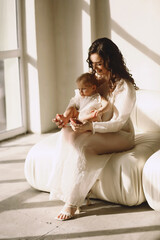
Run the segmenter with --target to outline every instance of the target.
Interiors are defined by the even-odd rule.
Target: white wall
[[[55,70],[56,74],[57,90],[57,102],[58,110],[62,114],[71,96],[73,96],[74,92],[76,78],[82,73],[88,70],[88,66],[86,62],[87,57],[88,49],[91,43],[91,9],[90,0],[82,0],[78,1],[72,0],[53,0],[53,13],[54,19],[53,26],[54,30],[55,48],[55,52],[56,66]]]
[[[57,112],[62,114],[65,109],[71,96],[74,95],[75,82],[77,77],[83,72],[88,71],[88,66],[86,62],[88,49],[90,45],[93,34],[91,36],[91,28],[94,33],[94,31],[91,25],[92,3],[91,5],[89,0],[82,0],[78,1],[74,0],[24,0],[22,9],[23,13],[24,36],[25,48],[24,54],[25,60],[25,69],[28,109],[28,130],[32,132],[45,132],[57,127],[51,122],[51,120]]]
[[[26,91],[27,113],[27,130],[33,132],[41,132],[41,125],[40,110],[41,108],[40,103],[40,99],[39,84],[40,84],[38,72],[37,55],[37,37],[35,18],[35,2],[31,0],[24,0],[22,6],[23,25],[23,29],[24,57],[24,70]]]
[[[68,102],[73,93],[75,86],[75,81],[78,75],[88,70],[87,64],[85,61],[87,57],[88,49],[92,41],[97,38],[106,36],[112,39],[119,47],[123,54],[126,61],[127,65],[140,88],[149,89],[160,90],[160,50],[159,46],[160,38],[160,33],[158,28],[160,25],[160,17],[159,13],[160,5],[160,0],[120,0],[45,0],[34,0],[35,6],[34,12],[35,16],[35,28],[36,58],[33,53],[28,55],[25,51],[26,64],[28,60],[35,72],[35,82],[32,75],[29,79],[26,72],[26,82],[31,84],[28,92],[29,118],[29,122],[28,129],[33,132],[45,132],[50,130],[55,127],[51,122],[51,118],[57,112],[62,113],[67,105]],[[25,3],[31,0],[24,0]],[[37,107],[39,110],[35,111]]]
[[[145,89],[160,90],[160,49],[159,45],[160,41],[160,33],[159,29],[160,23],[160,16],[159,12],[160,6],[160,0],[140,0],[142,1],[136,0],[95,0],[96,6],[95,16],[96,18],[96,36],[97,38],[105,36],[110,38],[117,44],[125,58],[125,61],[137,84],[140,88]]]
[[[23,5],[22,9],[23,13],[24,43],[25,47],[24,48],[25,72],[27,96],[27,101],[28,109],[27,107],[28,121],[28,131],[37,133],[46,132],[53,128],[53,124],[51,121],[53,117],[57,111],[56,96],[56,92],[55,63],[54,36],[53,17],[53,1],[47,0],[45,1],[41,0],[35,1],[31,0],[23,1]]]
[[[55,72],[56,67],[55,46],[54,23],[53,25],[54,20],[53,7],[53,1],[47,0],[35,0],[35,10],[36,26],[37,48],[37,62],[38,70],[39,86],[40,106],[41,132],[46,132],[53,128],[52,118],[57,112],[57,91],[56,70]]]
[[[159,12],[160,6],[160,0],[133,0],[120,0],[122,1],[114,0],[110,0],[110,15],[111,37],[118,45],[124,55],[128,66],[136,81],[138,86],[143,89],[147,89],[160,90],[160,33],[159,29],[160,23],[160,16]]]

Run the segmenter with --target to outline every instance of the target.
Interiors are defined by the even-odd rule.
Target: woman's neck
[[[108,83],[110,81],[111,77],[111,72],[108,71],[105,75],[97,75],[96,73],[97,80],[100,81],[106,81]]]

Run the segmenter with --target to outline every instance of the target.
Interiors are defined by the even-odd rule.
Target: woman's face
[[[92,67],[95,72],[96,72],[99,77],[109,76],[108,75],[109,71],[107,70],[107,66],[104,66],[104,60],[96,53],[92,54],[91,53],[90,59],[92,63]]]

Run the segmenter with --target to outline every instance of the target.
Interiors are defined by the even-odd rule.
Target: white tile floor
[[[92,201],[92,206],[84,206],[82,213],[72,220],[64,222],[55,221],[54,217],[61,209],[63,203],[60,201],[48,201],[49,193],[40,192],[30,187],[30,185],[26,182],[23,169],[24,169],[24,162],[29,149],[36,143],[51,134],[36,135],[38,134],[29,134],[25,135],[22,135],[13,139],[6,141],[0,143],[0,240],[20,240],[43,239],[47,240],[56,239],[80,239],[84,240],[88,239],[99,240],[117,240],[121,239],[126,240],[160,240],[160,213],[154,211],[145,203],[140,206],[134,207],[127,207],[100,201]]]

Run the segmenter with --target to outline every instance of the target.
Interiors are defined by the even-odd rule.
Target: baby
[[[79,124],[86,123],[84,122],[91,121],[103,121],[103,114],[107,112],[108,110],[110,113],[110,103],[103,97],[97,92],[98,81],[95,76],[95,74],[89,73],[83,73],[76,81],[78,89],[75,90],[75,96],[71,99],[69,104],[66,110],[63,115],[59,115],[59,114],[56,115],[56,119],[53,119],[54,123],[59,117],[62,121],[64,126],[71,121],[73,121]]]

